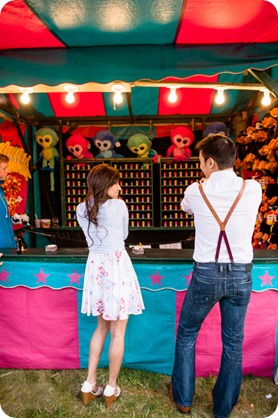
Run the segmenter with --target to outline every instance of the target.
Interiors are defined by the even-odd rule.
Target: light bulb
[[[75,99],[73,92],[71,92],[71,91],[67,93],[66,98],[66,102],[70,104],[74,103]]]
[[[263,106],[266,106],[270,105],[271,101],[270,94],[269,90],[264,90],[264,94],[262,99],[261,102]]]
[[[220,105],[221,103],[222,105],[225,101],[224,91],[223,89],[219,89],[218,91],[217,89],[217,94],[215,98],[215,102]]]
[[[114,98],[113,99],[115,104],[121,104],[123,101],[123,97],[121,92],[120,91],[116,91],[114,95]]]
[[[116,104],[120,104],[123,102],[123,98],[122,93],[126,91],[126,87],[124,85],[120,84],[115,84],[111,86],[111,90],[114,92],[113,99],[114,105],[114,109],[116,109]]]
[[[34,91],[32,87],[23,87],[25,88],[20,88],[21,92],[22,90],[22,96],[21,94],[20,101],[24,104],[29,104],[31,100],[30,95]]]
[[[68,93],[67,94],[65,98],[65,99],[68,104],[71,104],[75,102],[75,100],[74,93],[78,92],[78,90],[77,86],[69,84],[68,84],[64,86],[64,90]]]
[[[170,91],[168,98],[168,101],[171,103],[175,103],[177,100],[176,88],[171,88]]]
[[[30,97],[28,92],[23,92],[22,96],[21,97],[21,101],[23,104],[27,104],[30,103]]]

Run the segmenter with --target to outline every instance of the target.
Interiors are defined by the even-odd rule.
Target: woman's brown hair
[[[87,183],[88,191],[84,201],[85,202],[87,211],[86,211],[89,222],[88,227],[88,231],[90,222],[92,222],[97,228],[98,224],[97,217],[100,205],[107,201],[110,198],[107,193],[108,188],[119,182],[120,178],[120,174],[118,170],[108,165],[108,164],[103,163],[95,166],[91,169],[87,177]]]

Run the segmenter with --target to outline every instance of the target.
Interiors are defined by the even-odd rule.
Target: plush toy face
[[[172,137],[172,141],[175,146],[180,149],[181,149],[190,145],[191,141],[190,138],[186,137],[185,138],[180,134],[179,133],[173,136]]]
[[[100,139],[96,139],[94,142],[95,145],[99,150],[101,152],[107,151],[113,148],[114,146],[114,145],[110,140],[106,139],[102,140]]]
[[[115,151],[114,147],[117,147],[121,145],[114,134],[108,130],[100,130],[92,139],[94,144],[99,150],[100,151],[96,158],[122,158],[123,156]]]
[[[55,131],[49,128],[41,128],[36,132],[35,137],[38,144],[43,148],[40,154],[41,157],[42,155],[43,161],[43,165],[46,165],[47,161],[51,161],[51,166],[55,165],[54,164],[54,158],[59,156],[58,155],[58,151],[55,147],[58,141],[58,137]]]
[[[77,135],[72,135],[66,142],[66,146],[68,150],[72,153],[75,158],[83,158],[86,154],[88,150],[90,147],[90,143],[84,138],[79,134]]]
[[[131,146],[130,149],[133,153],[138,154],[138,156],[140,156],[146,153],[149,148],[150,147],[146,144],[142,144],[138,146]]]
[[[152,142],[146,135],[142,134],[133,134],[128,140],[127,146],[130,150],[132,152],[138,155],[138,157],[147,157],[148,151],[151,148]]]
[[[194,138],[193,134],[191,130],[185,127],[176,127],[171,133],[171,140],[172,142],[177,148],[182,149],[191,145],[194,139]]]
[[[76,144],[75,146],[70,146],[70,145],[67,147],[70,152],[74,155],[74,157],[78,158],[82,158],[83,154],[84,154],[83,147],[80,145]]]
[[[106,158],[116,157],[117,155],[116,150],[115,152],[114,148],[118,143],[116,137],[113,133],[108,130],[101,130],[92,138],[93,140],[94,145],[98,148],[100,152],[97,156],[97,157]]]
[[[58,138],[56,132],[51,129],[47,128],[41,128],[36,132],[35,137],[38,144],[44,149],[52,148],[53,147],[57,144],[58,140]]]

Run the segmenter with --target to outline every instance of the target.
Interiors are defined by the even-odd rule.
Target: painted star
[[[46,283],[46,277],[50,276],[48,275],[50,274],[45,274],[43,271],[43,269],[41,269],[39,274],[33,274],[38,278],[37,283],[41,282]]]
[[[190,283],[192,278],[193,273],[191,270],[188,276],[182,276],[186,279],[187,283],[187,287]]]
[[[71,279],[70,282],[70,284],[77,283],[79,285],[80,285],[80,281],[79,280],[82,276],[82,274],[78,274],[76,270],[73,270],[75,271],[71,274],[66,275]]]
[[[12,273],[8,273],[3,267],[2,272],[0,272],[0,281],[4,281],[8,283],[8,276]]]
[[[257,276],[262,280],[261,287],[262,287],[267,284],[271,286],[272,286],[272,279],[276,277],[274,276],[270,276],[267,270],[266,272],[265,270],[265,274],[262,276]]]
[[[151,285],[157,284],[161,285],[161,280],[166,276],[159,276],[158,272],[155,272],[153,276],[150,276],[148,277],[152,279]]]

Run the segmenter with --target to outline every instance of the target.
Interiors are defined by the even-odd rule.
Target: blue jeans
[[[193,275],[181,311],[176,344],[175,359],[172,377],[173,399],[180,406],[192,406],[195,387],[195,346],[198,333],[204,320],[215,304],[219,302],[221,315],[222,341],[223,346],[220,370],[213,391],[213,410],[216,418],[227,418],[230,414],[238,399],[242,380],[242,347],[244,335],[244,322],[252,288],[252,279],[251,274],[252,264],[208,263],[198,263],[194,262]]]

